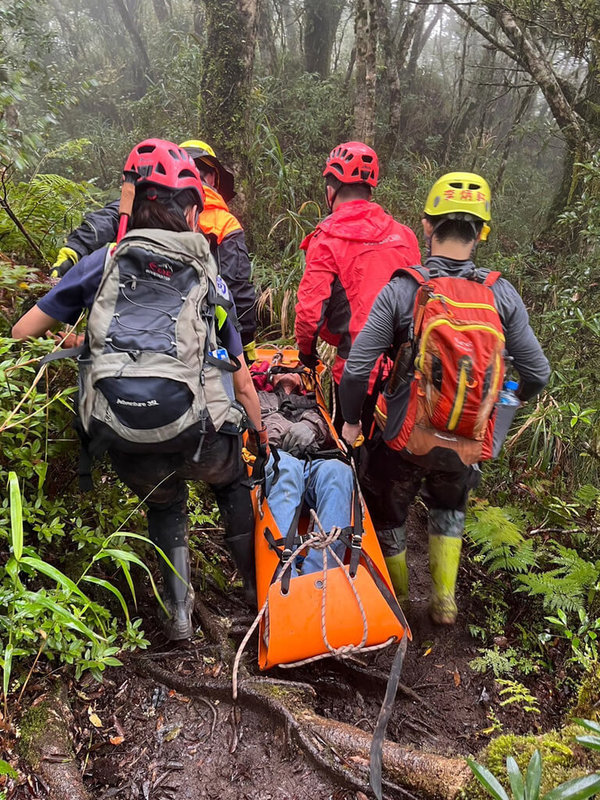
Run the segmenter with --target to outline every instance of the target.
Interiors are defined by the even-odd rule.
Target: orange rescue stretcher
[[[387,568],[367,509],[360,494],[355,472],[355,482],[352,529],[343,541],[347,543],[342,566],[328,566],[325,570],[290,577],[290,568],[282,569],[292,551],[301,552],[303,539],[297,535],[292,546],[278,529],[260,486],[253,487],[252,493],[255,515],[255,543],[258,607],[262,613],[259,624],[259,667],[263,670],[276,666],[294,666],[321,658],[383,648],[407,636],[412,638],[403,613],[396,600]],[[327,423],[342,458],[351,464],[345,448],[334,429],[325,401],[319,377],[324,368],[321,364],[316,375],[299,363],[297,350],[265,348],[257,350],[257,362],[266,361],[279,371],[288,370],[301,373],[305,389],[315,392],[317,404]],[[305,536],[310,524],[308,516],[300,516],[298,531]]]

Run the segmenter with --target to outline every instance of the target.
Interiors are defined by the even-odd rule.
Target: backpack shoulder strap
[[[427,283],[427,278],[423,275],[421,271],[423,267],[417,265],[411,266],[402,267],[398,269],[393,273],[392,278],[398,277],[404,274],[406,274],[413,278],[420,286]]]
[[[483,285],[488,286],[492,286],[501,276],[501,271],[489,271],[483,282]]]

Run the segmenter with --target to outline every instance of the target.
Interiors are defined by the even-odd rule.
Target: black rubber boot
[[[194,630],[191,618],[194,602],[194,591],[189,581],[190,574],[189,555],[189,550],[187,546],[181,546],[165,552],[176,571],[172,570],[164,560],[160,557],[160,568],[163,579],[163,591],[162,598],[169,616],[166,618],[161,608],[161,614],[164,632],[170,641],[176,641],[190,638],[193,634]]]
[[[173,565],[173,570],[158,552],[157,555],[160,570],[163,580],[163,591],[161,595],[167,614],[161,608],[159,614],[166,637],[172,642],[192,637],[194,629],[190,618],[194,602],[194,591],[190,583],[190,573],[189,552],[187,536],[187,515],[179,509],[172,507],[164,510],[148,509],[148,523],[150,539],[162,550]]]
[[[243,580],[244,588],[244,597],[248,605],[255,609],[257,608],[256,574],[254,542],[254,531],[231,537],[226,537],[225,541],[230,551],[235,564]]]

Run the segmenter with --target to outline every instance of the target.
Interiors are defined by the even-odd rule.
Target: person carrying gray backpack
[[[170,640],[186,639],[194,633],[191,618],[194,596],[190,580],[187,522],[187,480],[203,480],[213,487],[225,529],[225,538],[244,583],[247,602],[255,603],[254,520],[245,468],[241,459],[241,430],[248,425],[254,431],[257,449],[266,450],[267,438],[261,425],[258,398],[242,356],[242,344],[235,320],[235,307],[221,278],[205,238],[193,232],[205,198],[200,176],[190,156],[174,143],[151,138],[135,146],[125,164],[117,243],[86,256],[12,328],[14,338],[38,337],[62,323],[74,324],[84,308],[89,310],[86,339],[78,358],[80,368],[78,418],[83,454],[90,459],[107,451],[119,476],[147,505],[149,537],[173,566],[158,557],[163,578],[164,630]]]

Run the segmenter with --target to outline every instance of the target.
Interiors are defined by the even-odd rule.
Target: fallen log
[[[383,747],[383,764],[385,772],[390,780],[422,796],[452,800],[463,790],[471,777],[471,771],[464,759],[444,757],[433,753],[410,749],[386,740]],[[338,752],[349,758],[361,758],[368,762],[372,736],[370,734],[350,724],[322,717],[316,714],[307,713],[302,722],[313,732],[317,734],[332,745]]]
[[[67,697],[66,688],[60,683],[47,697],[27,710],[20,721],[21,737],[19,744],[19,753],[38,774],[47,786],[49,800],[92,800],[91,796],[84,787],[78,764],[73,751],[70,735],[70,731],[73,725],[73,715]]]

